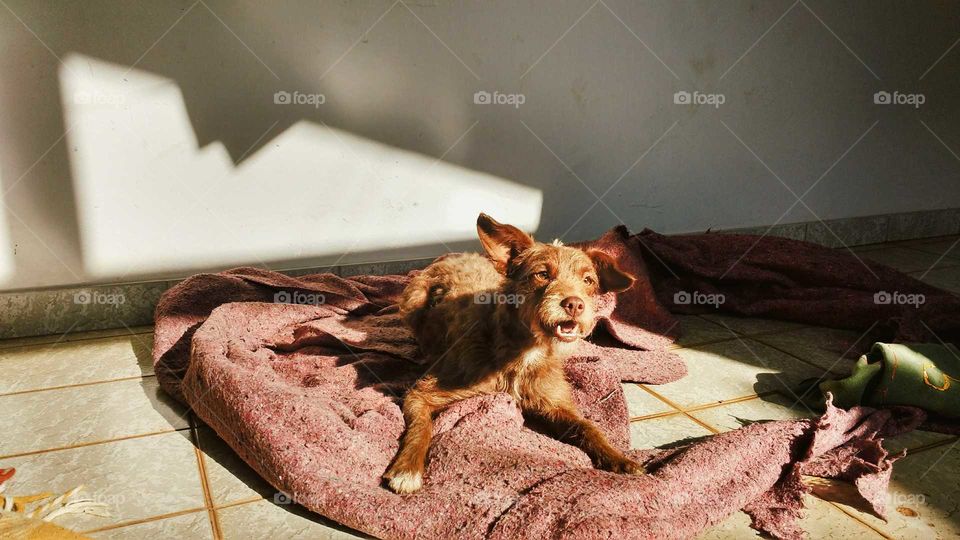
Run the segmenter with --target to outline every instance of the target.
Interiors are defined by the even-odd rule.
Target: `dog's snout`
[[[572,296],[564,299],[561,303],[561,305],[567,313],[569,315],[573,317],[579,316],[585,309],[584,301],[578,297]]]

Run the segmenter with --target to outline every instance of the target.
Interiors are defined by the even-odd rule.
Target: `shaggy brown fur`
[[[399,493],[415,492],[422,486],[425,463],[432,434],[432,417],[437,411],[457,401],[481,394],[501,392],[510,393],[525,413],[544,423],[559,439],[571,441],[587,453],[598,469],[640,475],[644,469],[610,444],[599,429],[579,414],[572,400],[570,388],[563,374],[563,364],[578,340],[592,333],[595,321],[593,296],[610,291],[620,292],[630,287],[635,278],[621,271],[607,254],[594,250],[585,252],[556,242],[551,245],[536,242],[529,235],[512,226],[501,224],[481,213],[477,223],[479,237],[488,257],[475,254],[454,255],[433,263],[411,281],[404,292],[400,307],[431,367],[406,395],[403,408],[406,425],[399,452],[384,475],[392,489]]]

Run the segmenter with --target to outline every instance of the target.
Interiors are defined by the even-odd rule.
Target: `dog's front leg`
[[[406,429],[400,443],[400,448],[391,465],[383,476],[388,482],[389,487],[395,492],[402,494],[418,491],[422,485],[426,459],[432,436],[433,423],[432,418],[434,409],[422,393],[415,388],[407,394],[403,404],[403,412],[406,425]]]
[[[646,471],[643,467],[630,459],[610,443],[599,428],[580,414],[572,400],[569,385],[565,380],[561,369],[559,367],[544,372],[527,385],[522,405],[524,411],[544,420],[556,437],[561,441],[576,445],[586,453],[597,468],[617,473],[642,474]]]
[[[527,384],[521,404],[524,411],[545,421],[549,428],[559,440],[578,446],[588,455],[597,468],[617,473],[640,474],[645,473],[645,469],[611,444],[599,428],[580,414],[572,400],[570,388],[563,375],[562,368],[557,366],[544,372]]]
[[[644,467],[633,461],[617,448],[610,444],[606,437],[595,424],[581,416],[574,408],[564,405],[559,405],[540,412],[541,416],[551,424],[559,439],[575,444],[580,448],[590,457],[596,468],[616,473],[639,474],[645,473]]]

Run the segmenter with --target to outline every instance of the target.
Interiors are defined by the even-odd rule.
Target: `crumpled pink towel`
[[[922,419],[922,413],[905,409],[898,413],[860,408],[847,412],[832,408],[821,420],[762,423],[719,435],[680,450],[637,454],[650,462],[650,475],[635,477],[596,471],[581,451],[524,427],[522,414],[506,394],[462,401],[439,415],[424,490],[412,496],[397,496],[381,486],[380,476],[396,450],[403,423],[394,392],[415,378],[406,361],[377,351],[375,344],[356,341],[352,353],[319,345],[296,345],[297,335],[306,342],[317,343],[316,318],[322,308],[238,302],[217,308],[193,338],[193,360],[182,388],[195,412],[269,482],[308,508],[355,529],[383,538],[601,538],[686,538],[744,507],[762,528],[783,538],[801,537],[793,522],[802,507],[799,473],[819,472],[856,481],[867,499],[881,503],[892,459],[881,450],[876,436],[910,428]],[[582,358],[569,364],[568,374],[583,412],[601,425],[617,445],[627,446],[627,420],[618,371],[603,358]]]
[[[818,474],[853,481],[878,516],[883,514],[883,499],[893,460],[879,445],[879,438],[911,430],[925,417],[920,410],[829,409],[821,419],[756,424],[668,451],[634,451],[647,464],[651,474],[637,478],[594,470],[584,453],[525,426],[519,410],[507,395],[483,396],[458,403],[438,415],[424,490],[409,496],[397,496],[382,486],[380,476],[395,453],[404,424],[399,406],[403,392],[423,371],[414,341],[392,307],[407,281],[406,276],[363,276],[346,279],[326,274],[294,278],[250,267],[192,277],[165,293],[157,309],[154,353],[156,374],[164,389],[189,405],[259,474],[307,508],[352,528],[383,538],[688,538],[742,508],[753,517],[753,526],[782,538],[799,538],[795,522],[802,506],[801,474]],[[663,383],[679,379],[687,372],[680,358],[665,350],[676,321],[657,301],[643,261],[639,239],[619,227],[592,244],[612,254],[640,278],[628,295],[602,297],[599,342],[585,344],[565,367],[580,409],[606,432],[614,444],[629,447],[629,423],[620,381]],[[318,305],[275,304],[278,292],[290,297],[324,298]]]
[[[583,452],[524,426],[522,414],[506,394],[463,400],[438,416],[424,490],[411,496],[399,496],[382,487],[380,477],[395,452],[403,424],[398,398],[424,367],[403,356],[410,353],[411,339],[392,310],[360,318],[343,316],[342,307],[236,302],[218,306],[198,328],[179,318],[171,327],[158,324],[159,343],[171,343],[162,335],[171,328],[193,328],[189,362],[178,388],[186,402],[259,474],[307,508],[347,526],[383,538],[596,538],[603,537],[638,538],[689,537],[743,507],[755,516],[757,525],[784,538],[800,537],[793,523],[802,505],[799,495],[806,489],[787,472],[839,449],[875,445],[876,436],[891,423],[890,413],[861,408],[848,412],[833,410],[819,422],[806,421],[761,423],[702,441],[680,450],[634,452],[639,459],[648,460],[651,474],[639,478],[594,470]],[[664,382],[685,373],[676,356],[659,351],[638,351],[586,345],[584,353],[568,362],[567,373],[582,411],[601,426],[615,444],[628,448],[628,417],[620,383],[622,379]],[[851,472],[841,465],[859,459],[868,466],[857,471],[865,487],[883,490],[890,459],[876,452],[866,461],[849,452],[842,454],[837,474]],[[180,294],[197,285],[187,280]],[[814,433],[823,444],[810,445]],[[177,377],[171,372],[164,379],[168,384]]]

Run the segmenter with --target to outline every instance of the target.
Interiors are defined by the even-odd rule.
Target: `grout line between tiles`
[[[143,518],[116,523],[93,529],[81,531],[81,534],[90,534],[123,528],[165,519],[177,517],[184,515],[206,511],[210,509],[203,507],[197,507]],[[261,497],[254,498],[242,499],[214,507],[214,509],[220,510],[256,502],[264,499]]]
[[[223,510],[238,506],[254,503],[266,500],[263,496],[253,496],[245,499],[241,499],[218,505],[214,507],[217,510]]]
[[[715,326],[729,331],[742,338],[752,338],[758,336],[765,336],[789,333],[807,328],[811,328],[815,326],[792,321],[782,321],[796,324],[800,326],[760,331],[756,332],[747,332],[734,329],[720,322],[714,321],[706,317],[705,314],[697,314],[696,317],[710,323]],[[727,316],[738,318],[736,314],[726,313]],[[741,317],[748,320],[752,317]]]
[[[143,379],[153,377],[155,377],[155,373],[144,374],[118,378],[78,383],[29,389],[5,393],[0,393],[0,398],[4,397],[35,393],[48,391],[52,391],[90,386]]]
[[[642,384],[638,384],[639,387],[657,399],[666,404],[675,410],[675,412],[683,412],[683,409],[673,402],[647,387],[646,385]]]
[[[957,442],[958,437],[954,436],[955,437],[948,437],[948,438],[923,445],[913,448],[906,448],[908,455],[919,453],[938,448],[945,445]]]
[[[674,351],[718,344],[726,342],[735,340],[736,339],[735,335],[730,337],[721,339],[704,341],[705,342],[690,343],[681,345],[675,343],[669,346],[666,350]]]
[[[884,538],[889,540],[893,540],[895,539],[867,522],[861,519],[853,513],[849,511],[839,504],[831,501],[824,501],[838,510],[849,518],[853,520]]]
[[[685,408],[685,412],[697,412],[718,407],[752,400],[769,396],[778,393],[776,390],[769,390],[764,392],[728,399],[722,400],[718,402],[712,402]]]
[[[895,246],[900,249],[904,249],[921,252],[933,256],[942,256],[944,260],[947,260],[953,262],[956,256],[954,251],[952,251],[947,254],[924,250],[913,245],[905,245],[901,246]],[[958,263],[954,263],[952,266],[958,265]]]
[[[673,408],[676,411],[670,411],[633,418],[630,421],[639,420],[644,420],[659,416],[667,416],[679,413],[690,413],[737,403],[765,397],[780,393],[776,390],[771,390],[722,400],[714,402],[704,403],[687,407],[682,406],[665,397],[643,384],[636,385],[646,391],[656,398]]]
[[[61,346],[65,344],[71,344],[88,341],[121,338],[128,336],[140,336],[154,333],[152,327],[148,330],[129,332],[121,332],[122,328],[117,328],[117,333],[110,335],[80,337],[63,339],[58,341],[56,338],[57,334],[45,336],[36,336],[17,338],[9,338],[0,340],[0,350],[14,349],[19,348],[27,348]],[[19,340],[41,339],[48,337],[51,339],[47,340],[43,340],[30,343],[11,343],[12,341]]]
[[[189,426],[184,428],[172,428],[156,431],[113,438],[74,444],[60,447],[55,447],[5,455],[0,456],[0,460],[9,459],[74,449],[117,442],[166,434],[189,430]]]
[[[131,520],[116,523],[93,529],[85,530],[80,533],[85,535],[137,525],[161,520],[204,511],[207,508],[201,507],[196,507],[169,513]]]
[[[683,416],[706,429],[714,434],[719,433],[719,431],[689,414],[673,402],[646,387],[645,385],[637,385],[646,391],[675,410],[674,412],[658,413],[660,417],[667,417],[677,415]]]
[[[214,540],[221,540],[223,537],[219,524],[218,516],[214,506],[208,478],[206,471],[204,454],[200,446],[199,434],[196,427],[196,424],[191,414],[190,420],[191,430],[191,438],[194,444],[194,449],[199,478],[200,480],[211,529]]]
[[[794,353],[792,353],[785,349],[766,341],[756,340],[759,343],[791,357],[817,369],[817,370],[837,376],[841,375],[841,374],[825,368]],[[837,361],[843,358],[842,357],[838,357]],[[852,346],[850,350],[854,350]],[[832,353],[834,351],[827,351]],[[863,339],[864,336],[859,339]]]
[[[785,334],[798,331],[809,328],[816,328],[816,326],[803,324],[802,326],[790,328],[786,328],[756,332],[743,332],[724,327],[723,325],[699,315],[694,316],[711,324],[719,328],[724,328],[732,332],[731,336],[718,339],[713,339],[701,342],[682,344],[673,343],[666,350],[675,351],[686,349],[691,349],[706,346],[710,346],[740,339],[748,338],[758,341],[754,338]],[[761,342],[765,345],[767,343]]]
[[[686,417],[709,431],[714,434],[719,434],[720,430],[705,422],[697,418],[685,411],[682,414]]]
[[[630,423],[667,417],[682,414],[682,411],[671,411],[670,410],[657,413],[646,415],[631,417],[629,420]]]

